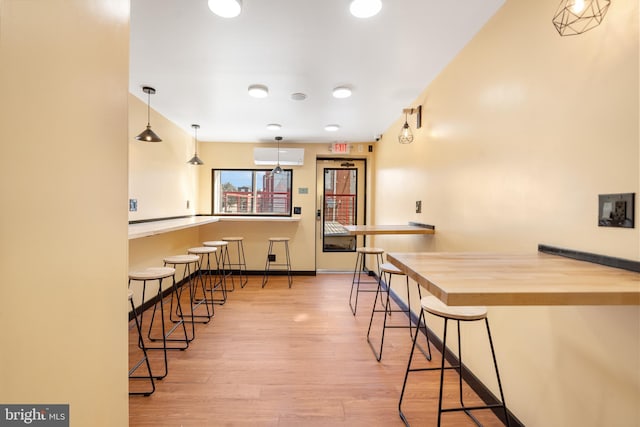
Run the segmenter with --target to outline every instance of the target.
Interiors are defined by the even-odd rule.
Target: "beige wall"
[[[0,263],[4,280],[0,288],[2,339],[0,354],[0,402],[4,404],[70,404],[71,426],[122,426],[128,423],[126,266],[127,262],[126,198],[127,194],[127,114],[129,3],[125,0],[70,0],[32,1],[0,0],[0,140],[2,145],[0,191],[3,209],[0,219]]]
[[[129,99],[129,173],[132,178],[129,181],[129,198],[137,199],[138,207],[137,212],[129,212],[129,221],[189,215],[196,213],[197,197],[197,168],[186,163],[194,154],[194,135],[179,127],[151,108],[150,122],[153,129],[163,141],[158,143],[136,141],[135,137],[147,127],[147,112],[146,96],[140,87],[139,95],[143,97],[144,101],[130,94]],[[162,96],[162,88],[155,88],[157,93],[151,96],[151,105],[153,108],[154,98]],[[189,200],[189,208],[186,207]]]
[[[386,133],[376,148],[374,223],[395,223],[413,219],[437,225],[437,234],[428,238],[379,237],[374,242],[388,251],[423,250],[452,251],[535,251],[539,243],[640,260],[640,226],[637,195],[640,191],[638,28],[638,1],[613,2],[602,26],[580,36],[560,38],[550,21],[559,1],[510,0],[414,103],[423,105],[424,122],[412,145],[398,145],[399,120]],[[637,426],[640,422],[640,309],[636,307],[502,307],[489,309],[508,405],[527,426]],[[598,193],[636,192],[636,229],[601,228],[597,226]],[[477,352],[483,337],[478,329],[468,335],[467,363],[489,385],[493,384],[486,359]],[[414,214],[415,200],[422,200],[423,214]]]

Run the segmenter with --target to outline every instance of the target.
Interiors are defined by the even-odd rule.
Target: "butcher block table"
[[[545,253],[516,254],[459,252],[455,253],[388,253],[386,259],[449,306],[478,305],[495,306],[540,305],[546,306],[559,305],[640,305],[640,273]]]

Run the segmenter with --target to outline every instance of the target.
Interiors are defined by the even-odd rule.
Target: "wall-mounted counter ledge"
[[[531,254],[475,253],[388,253],[387,260],[448,305],[640,305],[640,273],[625,270],[540,252]]]
[[[128,236],[129,240],[165,233],[216,222],[219,221],[218,217],[206,216],[194,216],[188,217],[153,221],[145,222],[141,222],[133,224],[129,224],[128,229]]]
[[[217,222],[249,221],[282,222],[296,222],[300,220],[300,216],[290,217],[275,217],[253,216],[242,217],[208,216],[194,216],[190,217],[133,223],[128,226],[128,236],[129,240],[156,235]]]
[[[431,226],[416,225],[411,223],[408,225],[350,225],[344,226],[348,235],[367,235],[390,234],[435,234],[435,227]]]

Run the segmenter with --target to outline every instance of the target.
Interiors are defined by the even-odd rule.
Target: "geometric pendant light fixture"
[[[150,121],[150,95],[156,92],[154,88],[146,86],[144,86],[143,91],[148,94],[148,122],[145,130],[135,137],[136,140],[150,142],[160,142],[163,140],[151,130]]]
[[[552,20],[556,29],[561,36],[578,35],[596,27],[601,23],[610,5],[610,0],[562,0]]]
[[[204,164],[204,162],[198,157],[197,150],[198,141],[197,138],[197,130],[200,126],[197,124],[192,124],[191,126],[194,130],[195,150],[194,155],[187,163],[198,166]]]
[[[403,109],[403,113],[405,113],[405,122],[401,129],[400,133],[398,137],[398,142],[402,144],[409,144],[413,142],[414,138],[407,120],[407,116],[410,115],[416,114],[416,128],[420,129],[421,125],[421,120],[422,106],[420,105],[416,108],[407,108]]]

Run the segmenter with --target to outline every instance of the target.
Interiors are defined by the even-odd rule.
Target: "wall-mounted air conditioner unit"
[[[302,166],[304,163],[304,148],[284,148],[280,147],[279,162],[281,166]],[[254,161],[256,165],[276,165],[278,162],[278,148],[266,148],[256,147],[254,150]]]

